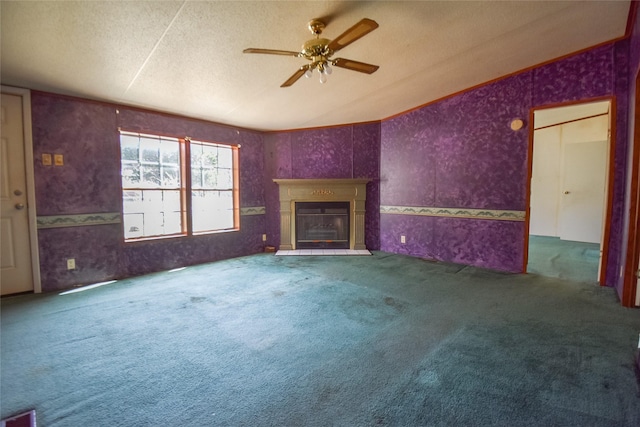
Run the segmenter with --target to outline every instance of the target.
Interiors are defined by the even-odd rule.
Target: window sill
[[[187,239],[210,235],[231,233],[232,232],[238,232],[241,230],[238,228],[234,228],[232,229],[217,230],[209,231],[197,232],[190,235],[186,234],[177,234],[161,236],[154,236],[144,237],[132,239],[124,239],[125,244],[152,242],[163,241],[179,239]]]

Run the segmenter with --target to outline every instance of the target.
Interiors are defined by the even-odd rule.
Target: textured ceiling
[[[624,35],[630,1],[478,1],[474,2],[396,1],[340,2],[326,1],[285,2],[267,1],[70,1],[1,1],[1,80],[5,84],[149,108],[258,130],[283,130],[380,120],[459,91],[526,68]],[[290,88],[279,88],[282,83],[307,61],[302,58],[241,53],[247,47],[298,51],[312,35],[306,27],[309,19],[323,17],[328,24],[322,36],[331,40],[364,17],[377,21],[379,28],[334,55],[381,66],[372,75],[336,68],[324,86],[315,78],[301,79]]]

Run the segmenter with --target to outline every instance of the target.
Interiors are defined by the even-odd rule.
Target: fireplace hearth
[[[365,250],[365,230],[364,223],[367,179],[273,179],[279,186],[280,208],[280,250],[312,249],[319,248]]]

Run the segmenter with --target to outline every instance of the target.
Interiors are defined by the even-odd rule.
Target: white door
[[[605,193],[608,141],[594,141],[592,142],[569,143],[563,145],[563,152],[564,168],[562,178],[561,206],[559,220],[559,235],[561,239],[575,241],[595,243],[601,244],[602,229],[605,200]]]
[[[530,220],[529,233],[533,235],[558,237],[558,214],[560,198],[561,155],[562,126],[552,126],[552,127],[534,131],[533,166],[531,180],[530,203]]]
[[[22,96],[2,93],[0,116],[1,124],[1,140],[0,163],[1,168],[0,199],[1,212],[0,227],[0,293],[4,295],[35,290],[32,272],[27,199],[27,186],[25,164],[25,152],[23,118]]]

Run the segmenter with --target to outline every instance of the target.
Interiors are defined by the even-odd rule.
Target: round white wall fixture
[[[524,122],[520,119],[515,119],[511,122],[510,126],[513,131],[515,131],[519,130],[524,126]]]

